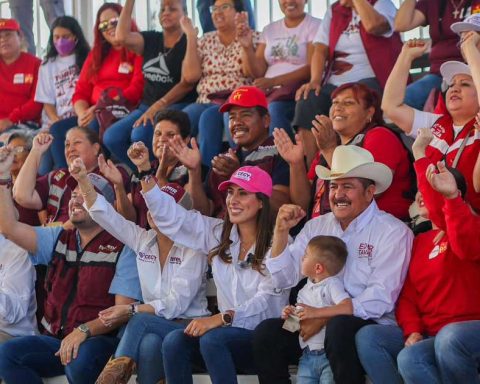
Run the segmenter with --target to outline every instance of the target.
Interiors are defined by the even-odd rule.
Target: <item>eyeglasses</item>
[[[227,3],[219,6],[215,6],[215,5],[210,6],[210,11],[212,14],[216,12],[224,12],[229,9],[235,7],[231,4]]]
[[[99,23],[98,28],[99,31],[101,32],[105,32],[110,29],[112,28],[116,28],[117,27],[119,18],[118,17],[112,18]]]

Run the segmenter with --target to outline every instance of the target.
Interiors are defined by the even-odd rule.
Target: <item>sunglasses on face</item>
[[[116,28],[116,27],[118,23],[118,17],[114,17],[116,18],[112,18],[99,23],[98,28],[99,31],[101,32],[105,32],[110,29],[112,28]]]

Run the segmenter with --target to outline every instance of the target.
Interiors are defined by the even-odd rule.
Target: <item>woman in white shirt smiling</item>
[[[147,213],[150,230],[144,229],[120,215],[104,197],[96,192],[87,176],[87,172],[81,159],[76,159],[71,168],[72,174],[78,181],[91,217],[107,231],[129,246],[137,255],[137,265],[144,304],[136,304],[116,305],[100,312],[99,317],[106,326],[113,325],[117,320],[127,317],[131,317],[116,351],[114,359],[109,362],[98,378],[97,383],[127,383],[136,364],[138,378],[141,383],[155,383],[164,378],[164,374],[161,351],[163,339],[172,330],[184,328],[190,319],[209,315],[206,297],[206,281],[207,259],[202,252],[177,244],[159,231]],[[161,189],[176,198],[180,204],[185,204],[188,197],[178,184],[168,184]],[[115,171],[113,163],[109,162],[105,165],[111,172]]]
[[[213,383],[235,383],[237,370],[247,373],[254,372],[253,356],[251,346],[253,330],[259,322],[267,318],[278,317],[288,298],[288,291],[274,289],[270,276],[265,267],[265,256],[270,247],[272,232],[272,220],[269,201],[272,190],[271,177],[259,167],[240,167],[227,182],[220,184],[219,189],[227,192],[226,202],[228,213],[224,221],[204,216],[197,212],[188,211],[177,204],[170,196],[160,191],[153,179],[148,177],[142,180],[143,194],[153,220],[160,231],[178,243],[199,251],[208,253],[217,290],[218,305],[221,313],[191,321],[186,328],[173,331],[164,339],[162,350],[167,383],[192,383],[191,362],[197,362],[202,357]],[[143,143],[136,143],[130,150],[131,159],[140,169],[142,162],[148,162],[148,155]]]

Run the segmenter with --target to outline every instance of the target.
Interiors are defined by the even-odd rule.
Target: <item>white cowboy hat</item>
[[[471,72],[469,66],[463,62],[455,61],[447,61],[442,64],[440,68],[440,72],[442,76],[444,81],[449,85],[453,82],[453,77],[459,74],[466,74],[471,76]]]
[[[475,31],[479,32],[480,30],[480,13],[470,15],[461,22],[458,22],[451,24],[451,30],[457,34],[461,34],[462,32]]]
[[[348,178],[363,178],[372,180],[375,184],[376,188],[375,194],[379,194],[387,190],[391,183],[393,178],[393,174],[390,168],[382,163],[374,161],[373,155],[367,150],[358,146],[352,145],[341,145],[337,146],[333,154],[331,170],[321,165],[315,167],[316,173],[320,179],[327,180],[332,180]]]

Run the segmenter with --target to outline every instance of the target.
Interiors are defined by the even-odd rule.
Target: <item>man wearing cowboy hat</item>
[[[330,181],[329,201],[332,212],[308,221],[293,243],[288,246],[288,233],[306,214],[299,206],[289,204],[281,207],[277,216],[270,259],[266,263],[277,289],[293,287],[300,279],[300,265],[308,241],[316,235],[334,235],[345,241],[349,253],[343,275],[344,287],[353,299],[353,316],[342,315],[327,319],[318,319],[301,323],[300,335],[306,340],[314,334],[329,320],[326,329],[325,352],[330,362],[336,383],[364,383],[364,372],[357,355],[355,345],[355,334],[362,326],[373,323],[395,324],[393,310],[407,272],[410,257],[413,235],[406,225],[391,215],[379,210],[373,196],[387,190],[392,180],[392,171],[382,163],[375,162],[370,152],[358,146],[338,146],[334,151],[331,170],[318,165],[316,171],[319,178]],[[289,383],[288,369],[281,369],[295,363],[301,354],[296,333],[289,333],[281,329],[282,323],[281,319],[269,319],[257,326],[254,342],[254,351],[261,383]]]

